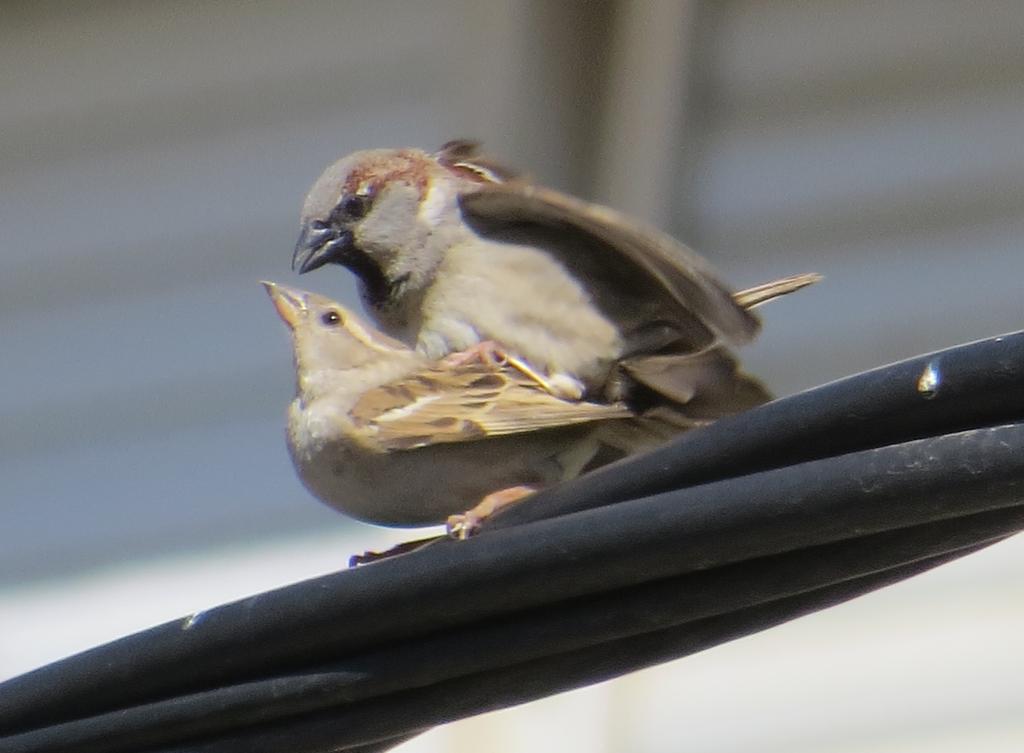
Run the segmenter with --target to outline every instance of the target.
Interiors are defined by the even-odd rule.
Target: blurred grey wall
[[[72,571],[79,566],[348,522],[311,500],[294,478],[283,442],[283,413],[292,393],[288,340],[257,280],[296,281],[288,266],[304,192],[326,164],[352,149],[384,145],[436,146],[454,136],[479,135],[550,182],[583,188],[603,73],[602,50],[611,22],[609,3],[555,7],[542,2],[433,2],[6,3],[0,28],[0,341],[0,583]],[[352,296],[347,274],[325,274],[300,281],[330,294]]]
[[[767,336],[747,352],[748,363],[782,391],[804,388],[895,359],[1021,328],[1024,317],[1024,4],[1005,0],[966,3],[926,0],[732,0],[699,3],[694,26],[693,70],[681,144],[673,157],[681,178],[675,185],[678,212],[671,229],[713,256],[731,280],[745,283],[791,270],[813,269],[827,276],[818,288],[765,310]]]
[[[923,351],[1017,328],[1021,320],[1024,152],[1019,145],[1024,105],[1024,4],[827,0],[555,3],[536,1],[306,2],[4,3],[0,30],[0,584],[148,555],[348,523],[310,498],[295,480],[284,448],[282,424],[292,380],[287,338],[256,281],[271,278],[350,298],[352,285],[341,269],[296,279],[288,267],[302,195],[326,163],[356,148],[389,145],[435,146],[454,136],[474,136],[546,182],[612,203],[656,221],[712,258],[737,287],[808,269],[826,273],[825,283],[765,310],[765,336],[747,352],[748,364],[782,394]]]

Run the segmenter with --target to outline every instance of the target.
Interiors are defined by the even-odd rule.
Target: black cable
[[[228,687],[55,726],[5,740],[11,751],[91,750],[112,753],[165,742],[161,735],[175,739],[207,735],[389,696],[412,687],[427,688],[452,679],[490,673],[496,686],[510,667],[629,639],[635,645],[643,645],[651,634],[797,596],[964,551],[978,542],[995,541],[1024,525],[1024,504],[1012,508],[859,538],[679,576],[521,613],[512,618],[479,622],[463,628],[426,635],[419,640],[359,654],[340,662],[270,679]],[[624,655],[620,673],[637,669],[629,655]],[[551,678],[552,684],[566,682],[565,675]]]
[[[385,748],[438,723],[611,677],[745,635],[906,577],[1012,534],[1024,527],[1024,425],[1014,422],[1024,416],[1024,335],[1016,334],[885,367],[720,421],[649,455],[617,464],[522,503],[468,542],[443,541],[398,558],[300,583],[178,620],[60,661],[0,684],[0,750],[87,752],[149,749],[316,751],[347,747],[367,753]]]

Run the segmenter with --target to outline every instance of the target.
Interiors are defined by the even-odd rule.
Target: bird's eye
[[[349,195],[342,200],[340,209],[348,218],[357,219],[362,218],[367,212],[369,203],[368,198],[357,195]]]
[[[342,323],[342,318],[340,313],[335,310],[329,310],[322,314],[320,318],[323,324],[329,326],[336,326]]]

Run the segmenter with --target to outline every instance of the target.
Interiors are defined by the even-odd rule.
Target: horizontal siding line
[[[290,217],[249,222],[249,218],[234,218],[236,223],[219,231],[182,232],[151,239],[142,239],[130,245],[75,249],[75,256],[52,257],[41,251],[37,260],[0,263],[0,319],[7,321],[31,315],[38,310],[58,311],[91,304],[97,301],[137,300],[148,295],[187,290],[214,282],[243,282],[247,276],[251,277],[254,291],[269,267],[275,269],[274,278],[284,280],[296,278],[290,267],[293,244],[298,232],[298,213],[297,209]]]
[[[54,456],[77,447],[116,443],[137,438],[182,434],[212,426],[223,428],[237,422],[250,422],[254,420],[279,421],[281,429],[281,451],[285,453],[284,436],[287,407],[293,397],[287,349],[283,344],[280,353],[267,355],[266,362],[247,364],[247,368],[228,367],[218,372],[197,373],[172,380],[147,380],[144,385],[123,385],[116,380],[114,365],[109,389],[78,399],[52,399],[24,405],[18,410],[0,413],[0,457],[5,462],[32,455]]]
[[[880,195],[851,195],[827,204],[806,205],[786,212],[733,212],[720,207],[705,209],[698,216],[704,248],[758,249],[758,253],[775,253],[785,251],[793,255],[802,255],[825,247],[851,244],[861,241],[898,243],[903,238],[925,235],[939,235],[973,227],[1001,224],[1024,217],[1024,172],[997,179],[974,179],[969,190],[952,180],[925,190],[923,186],[911,184],[899,192],[888,191]]]
[[[813,85],[815,81],[851,75],[864,75],[883,67],[922,66],[946,67],[951,59],[995,59],[1019,49],[1024,29],[1024,19],[1017,4],[1004,2],[936,3],[929,0],[890,2],[860,2],[817,0],[812,5],[803,0],[724,2],[701,2],[704,32],[698,36],[700,56],[709,62],[708,70],[716,83],[727,88],[781,87]]]
[[[885,67],[863,72],[854,72],[829,79],[785,82],[759,81],[756,87],[738,87],[712,79],[704,81],[697,90],[696,116],[704,128],[748,130],[753,133],[773,128],[781,128],[808,115],[818,117],[825,111],[831,117],[853,123],[864,116],[865,108],[894,114],[923,104],[959,100],[965,96],[1003,101],[1009,96],[1019,96],[1021,87],[1020,71],[1024,69],[1024,45],[992,59],[952,59],[939,65],[934,61],[922,61],[911,66]]]
[[[449,78],[444,59],[428,48],[392,52],[377,59],[349,66],[348,61],[275,78],[265,77],[243,85],[203,86],[192,82],[173,96],[131,99],[115,103],[97,102],[91,107],[21,119],[7,112],[0,139],[0,177],[57,163],[87,154],[93,157],[151,145],[184,144],[210,138],[228,138],[244,125],[268,126],[307,121],[355,106],[365,111],[377,104],[394,102],[394,91],[416,92],[418,98],[446,95],[443,84]]]

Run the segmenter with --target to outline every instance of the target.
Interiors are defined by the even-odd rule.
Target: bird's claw
[[[493,340],[487,340],[478,343],[468,349],[450,354],[443,359],[443,364],[448,367],[456,368],[477,362],[496,370],[507,366],[515,369],[534,382],[548,393],[560,399],[574,401],[582,399],[585,389],[580,381],[566,374],[545,375],[541,373],[524,360],[511,355]]]
[[[494,369],[498,369],[506,365],[509,361],[509,357],[506,351],[493,340],[485,340],[474,345],[467,349],[450,354],[443,359],[443,363],[449,367],[458,367],[477,362]]]
[[[372,551],[367,551],[361,554],[354,554],[350,556],[348,564],[349,568],[353,568],[404,554],[418,549],[442,537],[437,536],[428,538],[405,542],[396,545],[382,552]]]
[[[534,493],[536,488],[526,485],[518,485],[493,492],[487,495],[473,508],[463,513],[449,516],[446,525],[449,537],[459,540],[464,540],[469,538],[479,531],[485,521],[500,510]]]
[[[449,537],[458,540],[466,540],[478,531],[482,522],[482,518],[471,511],[468,512],[449,516],[446,525],[447,532]]]

